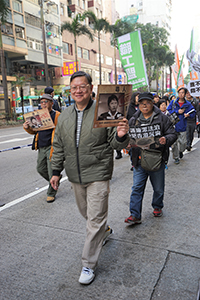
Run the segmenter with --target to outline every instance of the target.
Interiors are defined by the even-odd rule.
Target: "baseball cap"
[[[55,90],[51,87],[46,87],[44,91],[45,94],[50,94]]]
[[[43,94],[41,97],[41,101],[42,99],[46,99],[52,101],[53,101],[53,99],[51,95],[49,94]]]
[[[138,102],[142,100],[151,100],[153,103],[154,98],[152,93],[148,92],[143,92],[145,93],[140,93],[139,95]]]

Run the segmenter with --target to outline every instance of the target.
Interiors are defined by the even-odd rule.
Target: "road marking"
[[[7,135],[0,135],[0,138],[4,138],[7,137],[5,138],[12,136],[24,134],[27,134],[27,132],[23,131],[25,132],[21,132]]]
[[[27,137],[25,138],[17,138],[5,141],[0,142],[0,144],[3,144],[11,142],[17,142],[26,140],[31,138],[33,137]]]
[[[193,140],[192,145],[193,147],[198,141],[199,143],[200,138],[196,138],[196,136]]]
[[[2,207],[0,207],[0,212],[17,204],[22,202],[23,201],[28,199],[48,189],[49,185],[46,186],[41,188],[24,196],[21,197],[6,204]],[[66,176],[62,178],[60,182],[62,182],[68,179],[68,177]]]

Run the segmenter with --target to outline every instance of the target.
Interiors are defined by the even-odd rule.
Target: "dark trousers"
[[[162,209],[164,205],[163,204],[164,193],[165,183],[165,167],[164,163],[163,163],[158,171],[152,172],[154,171],[147,171],[143,169],[140,164],[137,168],[133,168],[133,181],[132,192],[130,198],[130,212],[132,216],[141,219],[142,207],[142,203],[145,189],[147,180],[149,178],[152,186],[153,188],[152,207]]]
[[[187,147],[191,147],[194,136],[194,134],[196,126],[195,122],[193,123],[187,122],[186,137],[187,135]]]
[[[52,176],[52,170],[50,158],[49,159],[50,155],[51,146],[47,146],[49,147],[43,147],[38,150],[37,169],[38,173],[45,179],[49,182],[49,186],[47,191],[47,195],[49,196],[53,196],[54,197],[56,195],[57,191],[53,189],[50,183],[50,180]]]

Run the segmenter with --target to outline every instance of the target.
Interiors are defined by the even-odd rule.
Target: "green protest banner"
[[[132,84],[132,88],[135,89],[146,86],[148,86],[148,80],[146,70],[146,66],[145,64],[143,51],[140,31],[135,31],[130,33],[129,33],[119,37],[118,40],[118,47],[121,61],[124,69],[126,73],[127,77],[128,84]]]

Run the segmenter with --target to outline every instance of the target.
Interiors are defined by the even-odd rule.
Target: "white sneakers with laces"
[[[94,271],[92,269],[85,267],[83,267],[81,273],[80,277],[79,278],[79,283],[84,284],[90,284],[93,280],[95,276]]]

